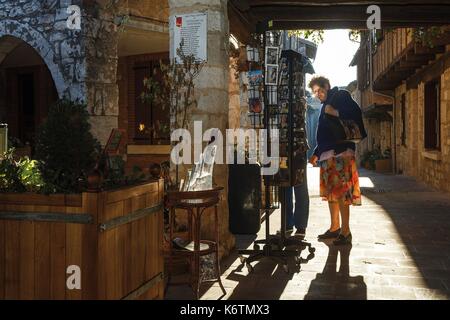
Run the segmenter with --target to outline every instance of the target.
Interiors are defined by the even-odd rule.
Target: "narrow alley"
[[[310,217],[306,237],[306,241],[311,241],[316,249],[315,257],[306,263],[301,264],[301,269],[298,273],[292,270],[288,274],[272,260],[265,258],[253,263],[254,270],[251,274],[241,263],[235,250],[222,264],[222,279],[228,294],[221,299],[266,299],[270,300],[283,299],[295,300],[308,299],[448,299],[450,295],[450,239],[447,231],[450,227],[450,195],[435,191],[405,176],[378,174],[372,171],[360,170],[360,182],[363,195],[363,206],[351,208],[351,225],[353,236],[353,247],[334,247],[331,241],[319,242],[315,238],[329,226],[329,214],[326,203],[319,198],[319,169],[310,167],[308,172],[310,200]],[[166,299],[191,299],[192,294],[188,287],[181,287],[170,286],[167,293]],[[209,288],[204,287],[202,299],[216,299],[222,295],[220,287],[216,284]],[[252,248],[254,236],[237,236],[237,248]],[[280,215],[278,210],[271,215],[271,234],[280,228]],[[265,232],[263,223],[257,238],[263,238]],[[302,253],[303,258],[307,258],[308,253],[306,249]]]

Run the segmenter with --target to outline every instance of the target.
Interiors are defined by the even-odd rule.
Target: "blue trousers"
[[[285,188],[286,217],[286,228],[288,229],[294,226],[298,229],[306,229],[308,224],[309,214],[309,195],[306,175],[305,180],[301,185]],[[295,207],[293,204],[293,193],[295,193]]]

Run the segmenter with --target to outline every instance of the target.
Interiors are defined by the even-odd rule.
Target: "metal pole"
[[[8,149],[8,125],[6,124],[1,124],[0,122],[0,157],[1,159],[3,155]]]

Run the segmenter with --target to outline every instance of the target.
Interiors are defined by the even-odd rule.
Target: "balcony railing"
[[[445,45],[450,43],[450,33],[447,31],[443,33],[433,41],[433,46],[422,45],[414,40],[414,29],[410,28],[401,28],[386,33],[384,39],[377,46],[376,51],[373,55],[372,66],[372,72],[373,86],[375,90],[393,90],[404,80],[406,80],[416,73],[416,71],[424,66],[428,65],[430,61],[436,59],[436,54],[445,52]]]
[[[413,29],[401,28],[403,29],[396,29],[391,32],[387,32],[383,41],[378,44],[375,54],[373,56],[373,79],[377,79],[384,73],[404,54],[408,47],[411,47],[413,42]]]

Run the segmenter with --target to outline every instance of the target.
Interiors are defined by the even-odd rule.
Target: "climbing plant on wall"
[[[141,95],[142,99],[147,102],[153,102],[161,106],[162,109],[170,112],[171,118],[171,129],[185,128],[189,128],[189,116],[191,108],[197,105],[197,101],[195,95],[195,80],[200,73],[205,63],[197,60],[194,55],[186,55],[183,51],[183,44],[178,48],[177,53],[179,60],[173,59],[168,65],[160,61],[159,71],[155,68],[149,78],[144,79],[144,90]],[[160,73],[159,80],[156,80],[157,73]]]

